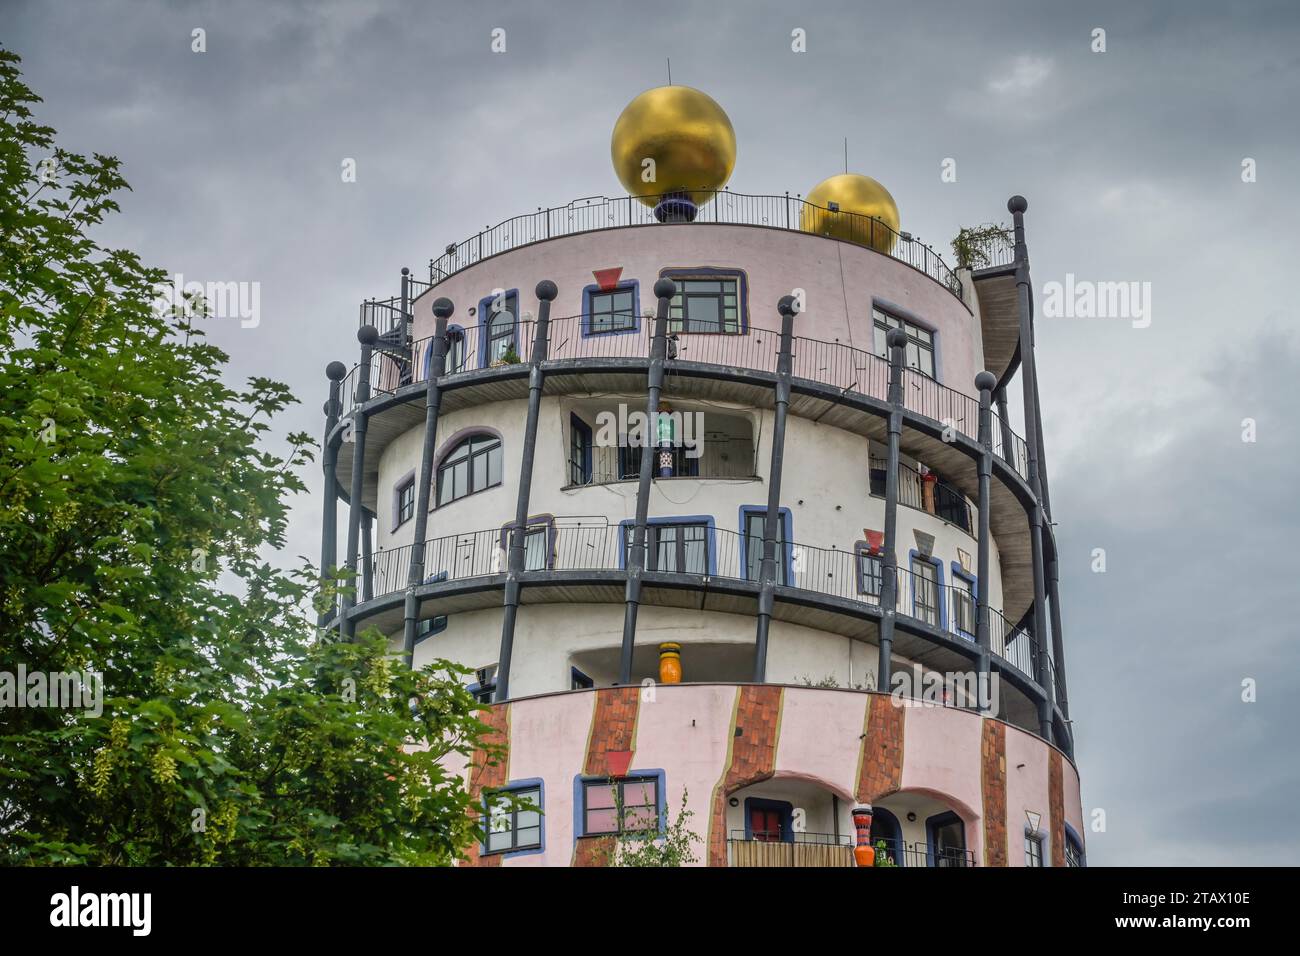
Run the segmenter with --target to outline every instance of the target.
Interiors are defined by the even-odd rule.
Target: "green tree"
[[[204,340],[205,308],[158,308],[156,288],[166,276],[126,250],[101,248],[92,236],[126,186],[115,157],[80,155],[55,147],[54,132],[33,120],[34,93],[21,81],[18,56],[0,48],[0,686],[8,673],[10,700],[0,704],[0,863],[211,864],[448,863],[475,838],[465,783],[443,763],[465,763],[486,731],[457,667],[440,661],[416,674],[390,660],[385,639],[374,633],[346,645],[317,635],[308,605],[321,597],[311,566],[283,573],[260,556],[283,546],[288,496],[304,489],[294,471],[312,459],[310,436],[291,434],[283,456],[264,449],[271,418],[293,400],[285,386],[261,377],[234,391],[221,382],[228,356]],[[17,667],[32,673],[102,673],[102,717],[61,708],[13,706]]]
[[[688,807],[688,791],[683,787],[680,807],[674,820],[661,831],[657,827],[645,830],[632,830],[620,834],[613,849],[612,865],[619,867],[680,867],[698,862],[691,844],[703,841],[690,827],[690,821],[694,814]],[[616,804],[621,818],[621,801],[616,796]]]

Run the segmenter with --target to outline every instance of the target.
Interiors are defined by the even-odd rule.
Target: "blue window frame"
[[[639,283],[634,280],[619,283],[612,290],[602,290],[598,285],[590,285],[584,289],[581,333],[583,337],[634,333],[640,331],[639,298]]]
[[[647,770],[633,769],[620,778],[581,776],[574,777],[574,837],[582,837],[653,830],[664,831],[667,824],[666,787],[665,772],[661,769]]]
[[[928,865],[932,867],[965,867],[973,865],[966,843],[964,822],[956,813],[949,811],[930,817],[926,821]]]
[[[569,485],[585,485],[590,483],[592,478],[593,437],[592,428],[576,414],[571,413],[570,420],[569,464]]]
[[[479,311],[480,321],[480,367],[487,367],[504,358],[507,354],[512,353],[517,357],[521,355],[518,339],[519,312],[517,288],[480,299]]]
[[[767,511],[763,506],[750,505],[740,507],[740,530],[742,551],[745,557],[744,573],[746,580],[757,581],[761,579],[761,566],[763,554],[763,527]],[[792,514],[788,508],[780,508],[777,535],[777,584],[788,585],[794,580],[792,533]]]
[[[416,504],[416,489],[415,472],[413,469],[395,483],[392,495],[392,515],[391,530],[395,531],[403,524],[414,516]]]
[[[879,600],[883,589],[883,555],[871,553],[869,544],[862,542],[857,545],[855,549],[857,556],[857,586],[859,594],[868,597],[873,597]]]
[[[670,305],[668,329],[672,333],[707,334],[747,334],[749,330],[747,303],[747,276],[742,270],[702,266],[697,268],[678,268],[661,270],[660,276],[673,279],[679,288]]]
[[[971,640],[975,639],[977,619],[978,584],[975,576],[966,573],[956,561],[951,564],[952,584],[951,628],[954,633]]]
[[[1041,834],[1025,830],[1024,845],[1025,867],[1040,868],[1045,866],[1044,855],[1044,840]]]
[[[1078,835],[1070,825],[1064,823],[1065,835],[1064,845],[1066,866],[1082,868],[1086,867],[1086,856],[1084,852],[1083,845]]]
[[[540,777],[509,782],[505,786],[485,792],[483,796],[483,810],[487,831],[481,844],[481,854],[501,854],[509,856],[543,852],[545,848],[544,803],[544,782]],[[514,800],[508,801],[500,798],[508,794]]]
[[[946,622],[942,563],[936,558],[925,558],[914,550],[910,552],[910,564],[912,589],[912,617],[938,628],[943,628]]]

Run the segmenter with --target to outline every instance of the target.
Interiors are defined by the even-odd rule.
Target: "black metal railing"
[[[977,518],[976,509],[959,489],[930,472],[925,474],[900,462],[898,501],[902,505],[931,514],[960,528],[969,534],[973,534]],[[886,459],[870,458],[869,463],[870,495],[877,497],[885,497],[887,463]],[[925,492],[927,482],[932,486],[930,493]]]
[[[732,480],[758,480],[755,445],[750,438],[705,439],[702,435],[697,437],[695,447],[679,445],[669,449],[652,448],[647,451],[638,446],[592,445],[589,469],[586,461],[569,460],[569,485],[573,487],[610,484],[639,479],[641,453],[661,455],[666,451],[671,455],[673,477]]]
[[[647,571],[685,574],[709,579],[758,582],[761,573],[762,543],[760,536],[696,525],[683,532],[683,524],[651,525],[647,531],[645,566]],[[631,523],[610,524],[606,518],[569,516],[529,527],[532,536],[525,549],[527,571],[619,570],[626,568],[632,533]],[[777,586],[880,607],[881,576],[859,552],[781,541],[777,555]],[[955,585],[939,585],[935,577],[905,568],[897,568],[896,609],[905,616],[943,632],[974,642],[976,611],[971,592]],[[425,543],[424,582],[449,581],[505,573],[509,523],[503,522],[500,527],[433,538]],[[990,608],[990,642],[992,654],[1036,680],[1039,647],[1028,630],[1010,627],[1001,612]],[[372,593],[377,599],[406,589],[412,545],[377,551],[370,558]],[[971,701],[951,700],[952,707],[974,706]]]
[[[906,232],[895,231],[880,219],[816,206],[797,196],[753,195],[724,190],[712,191],[710,200],[699,207],[695,222],[758,226],[821,234],[831,231],[879,249],[889,249],[886,254],[917,269],[947,288],[956,298],[962,298],[961,280],[932,248]],[[651,206],[662,196],[618,197],[594,196],[516,216],[485,229],[461,242],[449,245],[443,254],[429,262],[429,284],[434,285],[479,261],[524,245],[561,236],[622,227],[660,225]]]
[[[795,377],[884,401],[887,397],[888,362],[880,356],[845,344],[795,337],[792,367]],[[778,334],[770,330],[751,329],[745,334],[674,333],[669,340],[669,370],[685,371],[693,364],[767,373],[776,372]],[[531,354],[535,322],[526,316],[491,334],[483,324],[449,330],[446,373],[455,375],[527,361]],[[548,361],[561,363],[569,360],[646,359],[650,354],[649,320],[632,332],[591,334],[584,331],[582,315],[552,319],[548,335]],[[904,407],[972,439],[978,439],[978,400],[909,369],[904,372]],[[406,354],[377,348],[370,359],[370,385],[372,397],[393,392],[405,385],[423,382],[428,376],[432,337],[415,340]],[[1028,477],[1027,448],[1023,439],[1013,433],[1010,448],[1005,447],[1000,420],[993,412],[993,453],[1008,462],[1022,477]],[[344,417],[355,409],[360,366],[356,366],[342,382],[341,394]]]
[[[841,834],[801,831],[791,829],[781,828],[777,830],[755,830],[735,829],[729,830],[729,840],[738,841],[805,844],[839,846],[854,846],[854,838],[849,834]]]
[[[932,849],[927,843],[919,842],[910,843],[898,838],[878,838],[872,841],[876,852],[876,865],[885,865],[886,861],[890,864],[900,867],[963,867],[973,867],[977,866],[973,851],[965,848],[945,846]]]

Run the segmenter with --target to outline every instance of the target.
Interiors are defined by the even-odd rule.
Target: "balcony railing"
[[[853,840],[850,836],[821,833],[793,832],[784,835],[757,833],[748,834],[742,829],[730,831],[728,841],[729,865],[733,867],[851,867],[855,865],[853,854]]]
[[[682,445],[672,449],[674,477],[729,480],[758,480],[755,445],[750,438],[708,439],[698,436],[700,454]],[[592,446],[590,470],[585,462],[569,459],[569,487],[604,485],[625,481],[633,481],[639,479],[641,447]],[[659,450],[651,449],[650,454],[660,454]]]
[[[793,343],[793,376],[885,402],[888,396],[888,361],[874,353],[842,343],[796,337]],[[772,374],[776,371],[779,334],[769,330],[752,328],[745,334],[674,333],[668,342],[669,368],[685,369],[693,364]],[[650,353],[650,320],[644,319],[634,332],[586,334],[581,315],[552,319],[548,336],[548,362],[560,363],[571,360],[646,359]],[[458,375],[530,358],[535,323],[526,317],[516,322],[508,333],[489,335],[482,324],[453,329],[449,332],[447,375]],[[973,439],[978,439],[979,400],[941,384],[914,369],[903,372],[903,407]],[[392,393],[403,386],[426,381],[430,364],[432,337],[413,341],[407,348],[376,348],[369,365],[371,397]],[[1005,446],[1000,418],[992,412],[993,453],[1009,463],[1023,477],[1029,476],[1025,441],[1012,433],[1010,449]],[[342,415],[351,414],[357,403],[358,365],[341,383]]]
[[[653,572],[683,573],[703,579],[757,582],[760,578],[762,543],[759,537],[710,527],[698,538],[687,540],[684,534],[663,535],[652,524],[647,540],[646,570]],[[882,579],[857,552],[787,542],[778,547],[777,585],[879,608]],[[532,527],[533,532],[546,535],[544,547],[527,550],[532,571],[624,570],[631,537],[631,525],[612,525],[596,519],[557,518],[553,524]],[[975,642],[975,607],[969,591],[951,585],[939,586],[934,578],[903,568],[897,568],[896,610],[902,615],[963,640]],[[460,580],[503,573],[507,567],[508,531],[503,527],[434,538],[425,543],[424,566],[425,583]],[[1001,612],[989,608],[991,653],[1036,680],[1038,646],[1029,630],[1010,627]],[[402,591],[407,587],[412,545],[373,553],[370,565],[372,591],[375,599]],[[952,706],[969,706],[971,702],[951,701]]]
[[[931,480],[934,486],[932,499],[928,503],[925,491],[926,476],[909,466],[899,463],[899,504],[934,515],[957,526],[973,536],[977,518],[976,509],[959,489],[936,476]],[[870,495],[877,497],[885,497],[886,469],[887,463],[886,459],[870,458]]]
[[[876,847],[877,865],[881,865],[886,860],[896,866],[908,867],[959,868],[971,868],[977,865],[973,851],[965,848],[948,846],[934,847],[922,842],[908,843],[900,839],[889,838],[875,840],[872,844]]]
[[[896,232],[879,219],[817,206],[793,195],[750,195],[724,190],[713,191],[711,200],[700,206],[695,222],[759,226],[798,231],[806,217],[815,235],[831,227],[848,232],[855,241],[884,245],[892,238],[890,256],[928,275],[960,299],[962,295],[962,283],[937,252],[906,232]],[[430,261],[428,282],[433,285],[486,258],[529,244],[562,236],[623,227],[660,225],[651,207],[642,203],[641,198],[657,201],[661,196],[633,197],[593,196],[510,218],[446,248],[444,254]]]

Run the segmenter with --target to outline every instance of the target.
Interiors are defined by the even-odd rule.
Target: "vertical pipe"
[[[977,585],[976,591],[977,609],[976,637],[979,650],[978,677],[977,687],[981,696],[979,703],[981,713],[987,712],[991,674],[991,642],[988,597],[991,573],[990,524],[990,488],[992,465],[992,414],[991,410],[992,390],[996,385],[996,378],[987,371],[982,371],[975,377],[975,386],[979,393],[979,415],[978,438],[981,448],[978,475]]]
[[[327,365],[326,372],[329,383],[329,396],[325,406],[326,424],[322,455],[325,480],[325,498],[322,520],[322,536],[320,574],[322,588],[334,577],[333,573],[337,563],[337,512],[338,488],[336,472],[337,466],[337,445],[330,440],[339,420],[340,406],[340,383],[347,373],[346,365],[335,360]],[[318,625],[324,627],[333,615],[333,611],[322,607],[318,616]],[[333,609],[338,608],[335,600]]]
[[[764,518],[763,543],[753,679],[756,684],[765,682],[767,654],[777,572],[776,554],[780,512],[780,496],[784,459],[785,434],[791,386],[793,318],[796,313],[796,299],[788,294],[778,301],[778,311],[781,316],[781,330],[778,356],[774,422],[768,488],[767,508]]]
[[[653,446],[664,374],[668,315],[670,303],[677,290],[676,284],[669,278],[661,278],[655,283],[654,293],[658,301],[651,343],[646,410],[646,432],[643,436],[633,540],[626,559],[627,579],[625,590],[625,617],[620,658],[619,684],[631,684],[634,645],[645,560],[646,531],[654,452]],[[616,547],[625,548],[624,541],[618,541]]]
[[[1047,560],[1046,571],[1056,682],[1054,690],[1058,697],[1057,703],[1064,717],[1069,716],[1063,643],[1063,634],[1059,596],[1059,571],[1055,540],[1053,536],[1051,558]],[[1048,476],[1045,461],[1041,400],[1038,385],[1037,367],[1035,361],[1034,374],[1034,398],[1037,424],[1036,435],[1039,459],[1039,473],[1046,524],[1051,525],[1051,508]],[[1071,750],[1072,742],[1066,740],[1066,749]]]
[[[367,509],[363,509],[362,513],[361,538],[362,562],[362,602],[370,602],[373,598],[373,527],[374,515]]]
[[[503,621],[494,701],[509,700],[509,685],[512,651],[519,603],[520,585],[519,576],[525,569],[527,525],[544,375],[541,364],[547,360],[550,305],[558,293],[555,283],[549,280],[541,280],[535,290],[539,305],[530,362],[528,406],[515,517],[509,531],[509,545],[504,593]]]
[[[400,283],[401,293],[401,310],[399,318],[400,336],[397,346],[404,351],[408,346],[411,317],[410,310],[410,269],[404,266],[401,270],[401,279]],[[406,363],[409,377],[409,381],[414,381],[414,355],[408,352]],[[405,384],[402,380],[400,363],[398,369],[398,385]]]
[[[454,305],[449,299],[439,298],[432,304],[435,321],[435,333],[431,345],[430,368],[426,383],[426,415],[415,509],[415,521],[404,608],[404,657],[407,667],[413,666],[414,645],[418,626],[418,602],[414,591],[423,583],[425,575],[424,562],[432,479],[432,470],[441,400],[441,379],[445,372],[448,320],[454,311]]]
[[[881,622],[877,690],[888,693],[892,677],[892,644],[897,612],[898,589],[897,536],[898,479],[903,398],[902,374],[905,358],[906,333],[899,329],[892,329],[886,334],[889,353],[889,375],[888,398],[890,409],[888,424],[887,463],[881,597],[882,617]]]
[[[1003,458],[1018,474],[1018,466],[1014,444],[1014,438],[1009,419],[1008,404],[1005,384],[997,389],[996,396],[1003,451]]]
[[[1008,210],[1012,213],[1015,238],[1015,253],[1022,383],[1028,462],[1028,481],[1035,498],[1030,514],[1031,559],[1034,590],[1034,641],[1038,647],[1037,680],[1045,694],[1038,702],[1040,733],[1045,740],[1052,741],[1052,668],[1047,649],[1048,624],[1047,620],[1045,567],[1043,543],[1043,511],[1039,464],[1038,437],[1038,412],[1034,399],[1034,355],[1032,345],[1031,294],[1023,217],[1028,205],[1024,197],[1014,196],[1008,202]]]
[[[361,352],[354,405],[351,439],[355,444],[351,475],[346,558],[348,567],[354,574],[350,591],[343,599],[342,637],[351,639],[355,634],[355,624],[349,612],[356,603],[356,589],[358,582],[358,552],[363,505],[361,500],[363,491],[365,449],[368,414],[365,407],[370,397],[370,377],[372,352],[378,337],[377,329],[367,324],[358,330],[358,339],[361,345]]]

